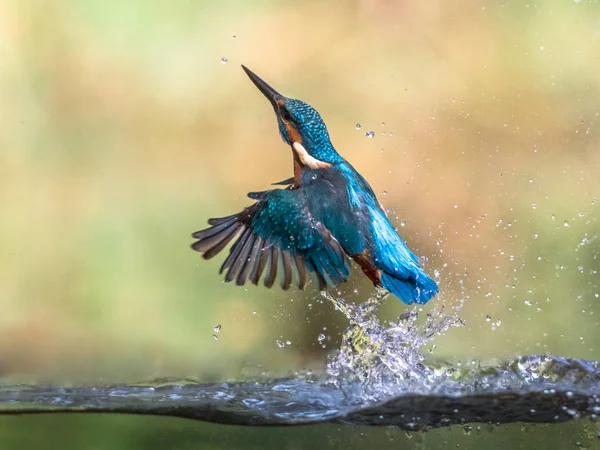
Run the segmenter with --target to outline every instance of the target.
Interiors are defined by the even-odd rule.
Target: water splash
[[[340,349],[330,356],[324,374],[296,373],[286,378],[273,378],[266,373],[245,382],[217,383],[199,383],[193,380],[165,379],[126,385],[65,387],[57,386],[0,385],[0,414],[111,412],[117,413],[165,415],[213,422],[244,425],[293,425],[326,422],[363,425],[391,425],[412,431],[429,429],[456,424],[528,422],[557,423],[589,416],[594,425],[600,414],[600,362],[555,357],[548,355],[525,356],[496,366],[486,367],[479,364],[455,365],[444,362],[425,362],[420,349],[453,326],[464,325],[459,316],[461,304],[447,313],[441,305],[428,314],[424,321],[419,321],[416,308],[391,322],[383,323],[376,316],[388,293],[378,289],[365,303],[357,304],[323,294],[349,321]]]
[[[376,315],[389,293],[383,289],[379,289],[366,301],[357,305],[323,292],[324,297],[331,301],[336,309],[344,314],[350,323],[342,337],[342,344],[340,350],[329,357],[326,371],[330,377],[330,382],[337,386],[341,386],[345,383],[359,381],[364,389],[365,400],[377,400],[395,395],[405,390],[422,391],[445,379],[443,375],[424,364],[425,357],[419,350],[438,336],[443,334],[451,327],[465,325],[459,316],[460,306],[454,309],[451,314],[445,314],[443,306],[437,306],[427,315],[424,323],[419,323],[416,308],[402,315],[395,321],[382,324]]]
[[[340,387],[331,383],[329,378],[303,373],[291,377],[258,381],[223,383],[201,383],[187,379],[163,379],[130,385],[64,387],[56,386],[0,385],[0,414],[81,413],[117,413],[162,415],[221,423],[244,425],[292,425],[328,422],[363,425],[392,425],[411,431],[468,423],[505,423],[520,422],[557,423],[587,417],[595,424],[600,414],[600,362],[569,359],[538,355],[520,358],[496,367],[478,367],[460,370],[452,367],[441,367],[442,372],[451,374],[438,384],[425,388],[413,384],[414,389],[408,388],[391,397],[375,401],[365,399],[365,384],[358,381],[349,382]]]

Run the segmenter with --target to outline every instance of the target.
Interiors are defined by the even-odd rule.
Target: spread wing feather
[[[236,239],[221,267],[220,273],[225,272],[225,282],[235,281],[237,285],[243,285],[249,281],[257,285],[264,273],[264,285],[271,288],[279,275],[281,287],[286,290],[294,285],[303,290],[307,284],[310,273],[314,273],[320,289],[337,286],[348,279],[350,269],[349,260],[338,242],[324,225],[313,217],[308,209],[306,199],[302,190],[275,189],[251,195],[258,201],[237,214],[209,220],[210,227],[192,234],[193,238],[198,239],[192,245],[193,249],[203,254],[204,259],[210,259],[222,251],[232,240]]]

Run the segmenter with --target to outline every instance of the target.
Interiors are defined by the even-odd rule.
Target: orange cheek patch
[[[285,123],[288,135],[292,143],[296,142],[298,143],[302,143],[302,138],[294,126],[288,123],[284,122]]]

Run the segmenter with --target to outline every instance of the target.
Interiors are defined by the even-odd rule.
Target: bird
[[[375,287],[392,293],[406,304],[425,304],[438,293],[438,284],[423,271],[419,259],[407,246],[391,223],[371,187],[362,175],[336,151],[331,142],[328,130],[320,114],[311,106],[303,101],[283,96],[243,64],[243,70],[258,89],[269,101],[274,109],[280,134],[284,142],[291,147],[293,159],[293,177],[273,184],[275,188],[265,191],[248,193],[248,197],[256,202],[236,214],[208,220],[209,228],[193,233],[192,249],[202,253],[203,259],[211,259],[222,251],[231,241],[235,240],[220,269],[221,274],[225,271],[225,281],[245,285],[248,281],[258,285],[264,272],[264,286],[271,288],[279,275],[281,287],[286,291],[293,285],[303,290],[311,278],[318,282],[321,291],[336,287],[349,279],[352,259]]]

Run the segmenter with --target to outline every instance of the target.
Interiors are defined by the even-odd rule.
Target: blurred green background
[[[292,175],[291,152],[279,138],[272,109],[238,66],[245,64],[287,96],[303,99],[317,108],[328,125],[334,146],[369,180],[412,250],[426,259],[426,271],[440,274],[441,294],[425,308],[464,305],[461,314],[467,325],[437,339],[433,358],[492,361],[517,354],[546,353],[600,360],[600,248],[597,198],[600,194],[600,4],[594,0],[503,1],[443,0],[195,1],[8,0],[0,3],[0,262],[0,372],[7,380],[85,382],[133,381],[163,376],[188,376],[207,381],[251,376],[265,370],[277,373],[324,366],[326,353],[336,348],[346,323],[311,287],[304,292],[226,285],[217,273],[223,257],[207,262],[189,248],[191,232],[205,227],[206,219],[234,213],[251,202],[244,195]],[[357,270],[340,292],[346,299],[360,301],[372,291],[370,284]],[[381,316],[392,320],[407,308],[390,297]],[[316,337],[327,334],[324,350]]]

